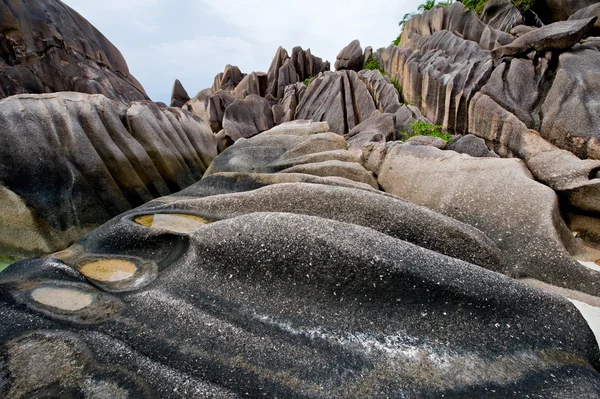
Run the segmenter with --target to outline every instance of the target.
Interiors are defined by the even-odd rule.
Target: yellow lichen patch
[[[189,233],[194,231],[209,223],[213,222],[215,220],[195,215],[179,213],[161,213],[159,214],[153,214],[136,216],[133,221],[141,225],[148,227],[167,230],[180,233]]]
[[[55,308],[68,311],[75,311],[80,310],[92,304],[94,299],[93,295],[74,288],[48,287],[35,288],[31,293],[32,299],[41,304]]]
[[[133,276],[137,272],[137,267],[131,262],[119,259],[97,259],[95,260],[91,260],[83,261],[78,264],[78,269],[82,274],[91,279],[103,282],[115,282],[127,279]]]

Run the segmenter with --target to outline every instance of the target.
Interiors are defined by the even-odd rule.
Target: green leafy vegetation
[[[0,255],[0,272],[4,270],[6,268],[11,264],[21,259],[17,258],[3,255]]]
[[[402,88],[400,83],[397,79],[392,76],[389,76],[390,81],[394,87],[395,87],[398,92],[399,100],[402,101]]]
[[[479,15],[482,13],[484,8],[487,3],[488,0],[463,0],[461,1],[465,7],[466,8],[471,10],[475,12]]]
[[[535,3],[535,0],[511,0],[511,1],[515,7],[519,10],[522,15],[533,7]]]
[[[371,55],[367,61],[365,67],[365,69],[370,70],[379,70],[382,75],[386,74],[385,73],[383,68],[377,60]]]
[[[309,77],[303,81],[303,83],[305,86],[309,86],[312,81],[317,77],[315,76],[311,76]]]
[[[417,120],[410,123],[410,129],[413,134],[411,135],[406,131],[399,131],[399,137],[402,141],[412,136],[424,136],[435,137],[440,138],[447,142],[452,141],[452,135],[448,133],[443,133],[442,131],[443,127],[440,125],[433,125],[433,124]]]

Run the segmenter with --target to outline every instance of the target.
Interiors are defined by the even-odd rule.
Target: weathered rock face
[[[219,155],[212,163],[207,171],[206,175],[225,172],[250,173],[303,173],[322,177],[329,176],[338,176],[377,188],[377,184],[371,173],[364,169],[358,158],[347,150],[347,144],[344,138],[334,133],[329,132],[329,127],[327,123],[315,123],[297,120],[288,124],[284,124],[247,140],[240,140]]]
[[[501,47],[495,48],[491,53],[493,59],[497,60],[507,56],[525,55],[533,51],[540,53],[547,51],[570,49],[582,39],[588,37],[593,28],[598,17],[593,17],[586,19],[557,22],[532,31],[521,36],[509,44]]]
[[[210,126],[213,132],[219,132],[223,127],[223,119],[226,108],[233,103],[236,99],[230,92],[224,91],[213,92],[212,89],[205,89],[200,92],[192,99],[185,104],[183,108],[205,120]]]
[[[493,269],[498,250],[482,233],[471,227],[377,191],[329,185],[324,179],[317,183],[265,184],[265,174],[211,175],[177,195],[155,200],[104,225],[68,250],[46,258],[23,261],[0,274],[0,359],[11,378],[0,388],[4,397],[29,394],[64,396],[76,392],[101,392],[110,396],[157,397],[195,396],[234,397],[238,395],[296,397],[480,397],[493,388],[500,396],[541,394],[547,397],[596,396],[600,391],[596,339],[575,307],[559,296],[553,296],[452,256],[474,256]],[[293,131],[311,138],[314,126],[285,125],[273,138]],[[450,236],[457,246],[447,245]],[[478,249],[460,253],[465,247]]]
[[[485,24],[492,28],[505,32],[510,32],[513,27],[523,24],[523,19],[520,12],[513,4],[511,0],[491,0],[486,3],[481,16],[480,20]]]
[[[277,50],[268,72],[268,86],[266,94],[278,99],[282,98],[286,87],[297,82],[301,82],[308,78],[330,70],[330,65],[328,61],[324,61],[320,58],[312,55],[310,49],[304,50],[300,47],[293,47],[291,58],[288,54],[286,50],[281,47]]]
[[[590,33],[590,36],[600,36],[600,4],[596,3],[579,10],[569,17],[568,19],[571,20],[585,19],[594,17],[598,18],[595,23],[593,28]]]
[[[385,70],[402,82],[402,95],[406,103],[418,106],[425,117],[435,124],[443,125],[449,131],[462,134],[467,132],[469,101],[491,75],[492,69],[489,53],[471,41],[462,39],[452,32],[444,30],[428,36],[420,36],[415,33],[410,42],[410,47],[402,48],[393,45],[378,51],[378,56],[381,60]]]
[[[286,86],[282,100],[277,104],[273,105],[272,109],[273,111],[274,121],[276,125],[282,123],[289,122],[294,120],[297,107],[307,87],[302,83],[298,83]]]
[[[268,85],[268,77],[266,73],[260,72],[252,72],[244,77],[235,88],[232,92],[233,96],[239,99],[243,99],[249,95],[254,94],[254,95],[265,96]]]
[[[350,70],[359,71],[362,69],[365,62],[363,51],[358,40],[353,40],[349,45],[342,49],[336,58],[335,67],[336,71],[343,70]]]
[[[547,24],[566,20],[577,11],[585,8],[595,3],[595,0],[536,0],[533,4],[532,9],[546,25]]]
[[[600,177],[597,173],[600,167],[600,160],[582,160],[569,151],[563,150],[553,145],[540,136],[537,131],[531,130],[513,114],[503,108],[486,95],[478,93],[471,102],[469,112],[469,131],[483,138],[492,145],[494,150],[502,157],[517,157],[524,161],[537,180],[542,182],[555,190],[573,206],[582,211],[600,214]]]
[[[454,140],[447,145],[446,149],[460,153],[469,155],[475,157],[488,157],[497,158],[498,156],[496,153],[488,149],[484,140],[478,137],[471,134],[469,134]]]
[[[395,143],[388,146],[385,157],[378,170],[373,170],[378,176],[378,182],[382,189],[416,204],[424,206],[478,228],[491,238],[504,254],[509,267],[503,272],[514,277],[531,277],[559,286],[564,286],[594,295],[600,294],[600,277],[597,272],[588,269],[575,262],[567,252],[567,248],[575,250],[575,241],[560,216],[557,196],[551,189],[534,181],[522,163],[513,159],[474,158],[425,146],[400,145]]]
[[[307,89],[296,111],[296,119],[311,119],[315,121],[326,121],[334,133],[345,134],[372,115],[376,109],[375,104],[365,84],[354,71],[341,71],[334,73],[328,73],[314,80]]]
[[[235,141],[241,138],[248,138],[274,127],[273,115],[271,106],[267,100],[257,95],[250,95],[242,100],[237,100],[226,108],[223,119],[223,127],[230,138]]]
[[[567,149],[581,158],[590,158],[600,160],[600,69],[600,52],[596,49],[581,47],[560,55],[555,78],[542,106],[543,117],[540,132],[543,137],[560,148]]]
[[[371,142],[380,142],[393,141],[397,139],[397,133],[395,119],[395,115],[388,113],[376,113],[371,116],[352,129],[345,137],[350,148],[360,150],[364,144]]]
[[[2,218],[9,220],[0,222],[0,249],[4,254],[27,255],[51,252],[65,247],[88,231],[119,214],[154,198],[178,191],[200,179],[216,154],[216,142],[208,126],[190,114],[175,108],[160,108],[151,102],[135,102],[126,107],[103,96],[65,92],[45,95],[18,95],[0,101],[0,127],[5,145],[0,146],[0,180],[3,184]],[[24,223],[14,223],[15,211]]]
[[[137,80],[130,74],[126,63],[120,52],[97,30],[83,17],[63,3],[56,0],[44,0],[29,2],[13,0],[3,0],[0,4],[0,98],[23,93],[43,93],[65,91],[74,91],[92,94],[102,94],[114,100],[126,103],[131,101],[148,99],[144,90]]]
[[[217,92],[221,90],[227,91],[231,91],[244,79],[244,75],[239,68],[240,67],[229,65],[229,64],[225,66],[224,72],[217,74],[214,79],[213,85],[211,88],[213,92]]]
[[[176,79],[173,86],[171,97],[171,106],[181,108],[190,100],[190,98],[187,92],[181,83],[178,79]]]
[[[420,15],[414,15],[404,27],[400,44],[401,47],[411,47],[410,43],[414,37],[427,37],[441,31],[455,32],[466,40],[476,42],[483,50],[491,50],[499,46],[508,44],[514,40],[513,36],[498,30],[492,28],[480,20],[474,12],[466,9],[462,3],[458,2],[448,6],[436,6],[430,10]]]

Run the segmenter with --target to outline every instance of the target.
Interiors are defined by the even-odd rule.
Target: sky
[[[87,19],[119,49],[127,61],[130,71],[141,83],[152,100],[170,103],[171,91],[175,78],[180,80],[190,96],[212,85],[215,75],[222,71],[227,64],[236,65],[245,73],[268,70],[276,50],[281,46],[289,51],[296,46],[311,49],[312,54],[330,61],[332,68],[339,51],[354,39],[359,39],[363,48],[370,45],[375,49],[388,46],[400,33],[398,23],[406,13],[416,10],[420,0],[385,1],[381,0],[306,0],[299,2],[262,0],[62,0]]]

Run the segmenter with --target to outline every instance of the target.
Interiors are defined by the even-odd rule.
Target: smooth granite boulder
[[[152,102],[134,102],[127,106],[110,100],[104,96],[69,92],[52,94],[13,96],[0,101],[0,124],[4,145],[0,146],[0,178],[3,188],[0,222],[0,250],[3,254],[26,255],[47,253],[66,247],[83,234],[119,214],[154,198],[181,190],[200,179],[208,166],[217,154],[214,136],[207,125],[192,115],[176,108],[160,108]],[[21,223],[14,223],[15,214],[19,215]]]
[[[349,152],[346,140],[340,135],[328,131],[327,124],[313,123],[308,121],[294,122],[279,125],[271,131],[267,131],[251,138],[240,140],[219,155],[211,164],[205,176],[217,173],[228,172],[251,173],[301,173],[324,177],[331,176],[337,176],[342,177],[377,188],[377,184],[371,173],[364,169],[356,155]]]
[[[260,96],[265,96],[268,85],[268,77],[266,73],[262,72],[252,72],[244,77],[238,84],[232,92],[233,96],[238,99],[243,99],[252,94]]]
[[[365,84],[355,71],[340,71],[333,73],[326,73],[313,80],[303,96],[296,110],[296,119],[303,119],[328,122],[332,131],[342,135],[347,133],[363,121],[370,117],[376,109],[374,101]]]
[[[494,152],[488,149],[484,139],[478,137],[471,134],[468,134],[450,142],[445,149],[454,151],[460,153],[469,155],[475,157],[487,157],[498,158],[498,155]]]
[[[397,139],[397,131],[395,125],[395,115],[388,113],[379,113],[377,112],[353,128],[349,133],[344,136],[348,142],[349,148],[355,149],[359,149],[365,144],[371,142],[380,142],[393,141]]]
[[[350,70],[359,71],[363,68],[364,62],[364,56],[363,51],[358,40],[353,40],[352,42],[342,49],[336,58],[336,61],[334,66],[336,71],[343,70]]]
[[[533,278],[558,286],[570,288],[598,296],[600,292],[600,273],[582,266],[571,257],[569,251],[575,252],[580,249],[561,217],[556,194],[549,188],[535,181],[523,163],[515,159],[476,158],[426,146],[417,146],[389,143],[386,147],[386,152],[378,170],[373,170],[378,176],[377,181],[383,190],[406,200],[454,218],[479,229],[494,241],[505,257],[508,268],[502,272],[516,278]]]
[[[579,10],[573,14],[568,18],[570,20],[585,19],[593,17],[599,18],[595,21],[594,27],[590,33],[590,36],[600,36],[600,4],[596,3]]]
[[[273,114],[271,106],[267,100],[257,95],[253,94],[246,97],[242,100],[237,100],[226,108],[223,119],[223,127],[230,138],[235,141],[241,138],[248,138],[274,127]]]
[[[22,1],[17,0],[1,0],[0,5],[0,99],[12,95],[26,93],[34,94],[67,91],[73,91],[94,94],[102,94],[113,100],[125,103],[137,100],[147,100],[148,97],[140,83],[130,74],[127,64],[118,49],[103,35],[84,18],[61,1],[53,0]]]
[[[480,397],[493,390],[498,396],[563,397],[594,397],[600,393],[598,346],[589,327],[576,308],[566,300],[525,285],[475,265],[440,254],[351,221],[368,221],[381,230],[395,225],[394,220],[370,218],[371,212],[386,206],[420,209],[391,197],[362,190],[349,198],[362,198],[361,207],[354,207],[338,189],[319,185],[293,184],[198,200],[171,196],[161,199],[170,208],[157,212],[145,207],[111,221],[69,249],[49,257],[19,262],[0,274],[0,360],[7,378],[0,388],[3,397],[92,395],[110,397],[236,397],[243,396],[340,398],[371,397]],[[270,206],[287,208],[267,195],[288,190],[290,194],[302,193],[316,208],[348,219],[349,223],[305,214],[257,212],[221,219],[205,210],[237,212],[236,203],[251,211]],[[315,190],[341,202],[319,202]],[[434,222],[436,214],[420,211]],[[458,223],[449,221],[438,233]],[[284,195],[282,200],[295,201],[294,195]]]

